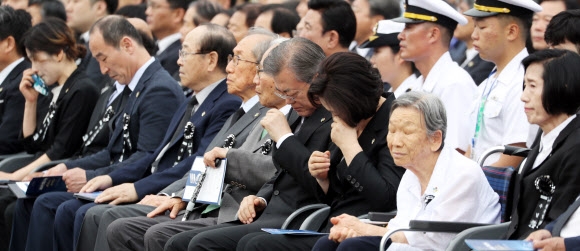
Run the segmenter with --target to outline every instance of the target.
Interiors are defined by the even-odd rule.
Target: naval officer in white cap
[[[398,36],[405,26],[403,23],[399,23],[389,20],[381,20],[376,25],[374,29],[374,34],[367,40],[360,45],[361,48],[371,48],[373,51],[370,61],[373,66],[378,69],[382,79],[389,88],[385,88],[385,91],[392,92],[397,97],[415,88],[417,76],[415,73],[416,69],[413,62],[404,60],[400,57],[400,50]]]
[[[405,23],[405,29],[399,34],[401,58],[414,62],[421,75],[416,81],[419,87],[415,90],[432,93],[440,98],[443,102],[447,112],[448,132],[444,144],[463,153],[467,150],[471,133],[468,122],[465,118],[469,113],[469,106],[476,94],[476,86],[470,75],[453,61],[448,51],[451,38],[458,23],[463,25],[467,23],[466,18],[443,0],[407,0],[403,17],[393,19],[393,21]]]
[[[510,145],[522,147],[526,147],[526,142],[531,143],[535,136],[538,128],[530,126],[524,112],[524,104],[520,99],[524,74],[524,68],[520,62],[529,54],[525,46],[531,25],[534,12],[541,11],[541,7],[532,0],[476,0],[472,9],[468,10],[464,14],[473,17],[475,26],[472,36],[474,48],[478,51],[481,58],[487,61],[493,62],[496,66],[490,73],[489,77],[478,86],[478,96],[473,100],[469,117],[471,132],[470,149],[466,155],[474,160],[478,159],[484,151],[491,147],[501,145]],[[517,168],[523,158],[499,154],[495,154],[486,159],[485,166],[504,167],[511,166]]]

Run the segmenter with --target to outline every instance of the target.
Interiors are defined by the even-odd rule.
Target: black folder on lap
[[[40,195],[44,193],[58,191],[67,191],[65,182],[62,180],[62,176],[49,176],[45,177],[38,177],[34,178],[29,182],[19,182],[8,184],[8,188],[14,193],[17,198],[26,198],[35,197]]]

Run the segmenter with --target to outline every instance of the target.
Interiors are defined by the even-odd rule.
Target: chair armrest
[[[531,149],[527,148],[518,147],[507,145],[505,145],[504,148],[503,154],[507,155],[523,157],[527,157],[528,154]]]
[[[0,171],[6,172],[8,173],[12,173],[29,164],[35,159],[35,156],[31,154],[16,154],[16,155],[9,157],[5,159],[0,162]]]
[[[395,211],[391,212],[369,212],[368,215],[368,219],[371,221],[384,222],[388,222],[393,218],[396,216],[397,212]]]
[[[387,249],[385,247],[387,242],[393,234],[399,232],[403,231],[424,232],[437,232],[454,233],[458,233],[470,228],[485,226],[488,226],[489,224],[459,222],[429,221],[411,220],[409,223],[409,229],[399,229],[388,233],[383,236],[380,243],[380,250],[383,251]]]
[[[414,231],[437,232],[458,233],[467,229],[475,227],[485,226],[490,224],[459,222],[432,221],[411,220],[409,224],[410,229]]]
[[[311,204],[300,208],[287,217],[281,228],[282,229],[292,229],[295,225],[297,229],[301,224],[301,222],[308,217],[309,214],[321,208],[328,207],[328,205],[324,204]]]
[[[318,231],[320,228],[326,221],[330,213],[330,207],[327,206],[319,209],[315,211],[306,218],[303,222],[300,227],[300,230],[303,230]]]
[[[37,167],[33,172],[41,172],[49,169],[61,163],[63,163],[67,161],[69,159],[62,159],[60,160],[56,160],[48,162]]]
[[[18,152],[20,153],[8,154],[4,154],[0,155],[0,161],[10,157],[18,156],[22,156],[31,155],[26,152]]]

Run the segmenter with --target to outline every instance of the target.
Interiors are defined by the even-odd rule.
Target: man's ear
[[[521,30],[518,24],[514,22],[512,22],[508,24],[505,29],[506,33],[506,37],[508,40],[509,41],[513,41],[517,39],[521,36]]]
[[[441,40],[441,32],[442,32],[440,28],[435,25],[433,25],[429,30],[428,36],[427,40],[428,39],[430,43],[435,43]]]
[[[134,41],[130,38],[126,36],[124,36],[121,40],[119,46],[120,50],[124,51],[130,54],[133,54],[135,47]]]
[[[327,35],[326,33],[327,39],[327,48],[329,49],[333,49],[341,45],[339,43],[340,36],[337,31],[333,30],[327,31]]]
[[[5,40],[0,41],[0,49],[3,54],[7,54],[15,50],[16,50],[16,43],[14,37],[10,36],[9,36],[4,39]]]
[[[213,51],[212,51],[207,54],[207,56],[209,61],[207,71],[210,72],[214,71],[218,66],[218,64],[219,56],[217,52]]]

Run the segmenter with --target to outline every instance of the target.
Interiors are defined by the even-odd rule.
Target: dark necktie
[[[229,127],[233,126],[245,113],[246,112],[242,109],[244,108],[240,108],[232,115],[232,119],[230,124]]]
[[[555,237],[559,237],[562,229],[564,226],[568,221],[572,215],[580,206],[580,199],[577,199],[558,219],[556,223],[555,222],[554,227],[552,231],[552,235]]]
[[[195,96],[192,96],[186,108],[186,110],[179,125],[178,126],[175,131],[172,138],[169,143],[173,142],[180,136],[184,129],[186,124],[190,119],[193,113],[194,106],[198,104],[198,102]]]
[[[190,119],[193,113],[194,107],[198,102],[195,96],[192,96],[186,108],[186,110],[177,128],[176,128],[172,137],[165,147],[158,155],[155,160],[151,165],[151,173],[154,173],[157,169],[162,158],[167,151],[171,143],[178,139],[181,135],[185,136],[185,128],[187,123]],[[181,149],[182,151],[178,153],[177,161],[173,164],[176,164],[182,159],[185,149]]]

